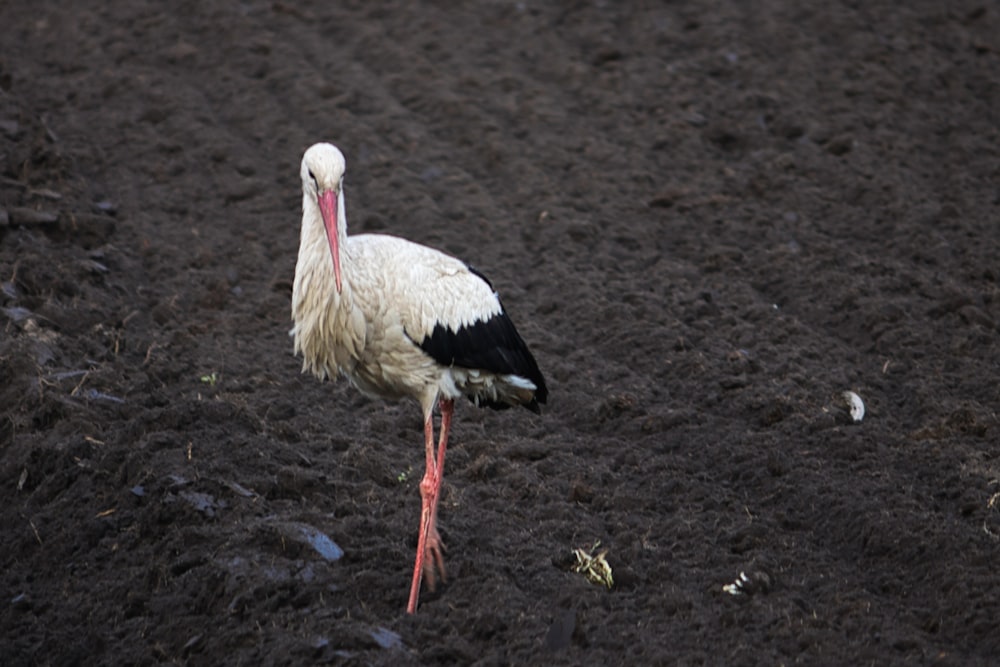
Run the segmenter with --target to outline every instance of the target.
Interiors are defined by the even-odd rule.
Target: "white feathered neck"
[[[302,219],[299,250],[293,286],[292,303],[293,335],[295,354],[303,354],[303,369],[323,378],[335,375],[338,369],[349,368],[363,344],[364,324],[352,322],[351,287],[349,275],[343,276],[341,293],[335,287],[333,264],[329,242],[318,203],[319,193],[332,190],[337,194],[337,220],[338,252],[344,257],[347,239],[347,223],[343,187],[345,160],[337,148],[329,144],[317,144],[305,152],[300,169],[303,192]]]

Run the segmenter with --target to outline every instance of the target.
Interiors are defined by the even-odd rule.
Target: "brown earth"
[[[0,364],[1,664],[264,664],[994,664],[1000,654],[1000,460],[998,453],[1000,278],[1000,10],[980,1],[834,2],[479,3],[200,3],[108,2],[71,10],[53,0],[6,0],[0,7]],[[404,611],[418,519],[422,447],[418,406],[367,400],[342,383],[324,385],[301,373],[287,334],[300,213],[299,159],[318,140],[335,141],[348,157],[348,210],[353,230],[392,232],[463,257],[490,276],[548,378],[552,398],[542,417],[459,406],[441,513],[450,577],[410,618]],[[571,571],[573,550],[599,541],[616,580],[610,591]],[[840,395],[855,390],[868,406],[863,422],[852,423]],[[323,556],[322,534],[345,551],[338,561]],[[723,590],[744,572],[750,583],[736,596]]]

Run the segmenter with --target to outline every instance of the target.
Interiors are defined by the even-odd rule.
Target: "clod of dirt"
[[[307,524],[291,522],[280,526],[279,530],[284,537],[299,543],[309,546],[328,562],[336,561],[343,557],[344,551],[328,536],[314,527]]]

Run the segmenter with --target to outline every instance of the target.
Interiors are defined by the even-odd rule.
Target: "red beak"
[[[318,202],[324,223],[329,244],[334,267],[336,287],[339,294],[342,289],[342,283],[338,242],[338,198],[336,190],[327,190],[319,195]]]

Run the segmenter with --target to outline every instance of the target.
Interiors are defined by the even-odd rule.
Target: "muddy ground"
[[[162,3],[113,0],[87,10],[47,0],[6,0],[0,7],[0,591],[0,663],[10,665],[135,664],[678,664],[989,664],[1000,654],[1000,473],[997,375],[1000,370],[1000,10],[983,2],[785,2],[564,3],[322,2]],[[547,376],[551,399],[542,416],[458,406],[440,519],[450,576],[411,617],[404,613],[418,524],[422,441],[419,407],[364,399],[347,386],[302,376],[288,334],[301,198],[298,164],[305,147],[321,139],[337,143],[347,156],[350,229],[398,234],[458,255],[489,275]],[[572,551],[599,542],[614,573],[610,591],[572,571]],[[866,415],[854,424],[840,396],[849,389],[864,399]]]

